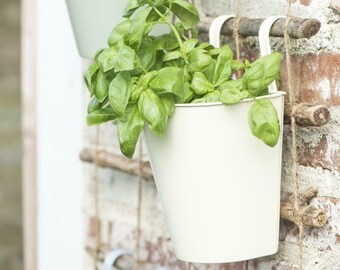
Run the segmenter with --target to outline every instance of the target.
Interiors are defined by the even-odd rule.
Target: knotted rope
[[[240,0],[236,0],[236,19],[235,17],[233,28],[234,26],[234,33],[236,49],[236,58],[239,62],[241,58],[240,51],[241,37],[239,33],[239,23],[241,18],[240,15]],[[239,73],[238,76],[240,75]]]
[[[300,199],[299,201],[300,193],[300,179],[298,173],[298,165],[297,142],[297,126],[295,117],[295,113],[296,107],[295,108],[296,99],[295,92],[293,88],[292,65],[290,51],[290,39],[288,31],[288,26],[291,20],[291,4],[295,1],[291,0],[287,0],[286,11],[286,17],[287,17],[284,30],[285,53],[286,57],[287,78],[289,95],[289,104],[291,108],[291,131],[292,135],[291,144],[291,152],[293,164],[292,167],[292,175],[294,183],[294,189],[293,193],[294,199],[294,206],[295,210],[298,214],[299,218],[298,227],[299,225],[299,268],[303,270],[303,248],[304,226],[302,216],[304,209],[300,209]]]
[[[143,144],[141,139],[139,142],[139,149],[138,162],[139,168],[138,173],[138,177],[137,182],[138,180],[137,209],[137,222],[136,243],[136,258],[135,269],[137,270],[141,269],[140,247],[141,245],[141,215],[142,195],[142,187],[143,175],[142,171],[143,163]]]
[[[93,174],[94,192],[93,197],[95,216],[95,234],[96,240],[95,245],[94,264],[94,268],[95,270],[99,270],[98,262],[99,260],[101,244],[102,244],[101,227],[100,229],[101,224],[100,219],[100,210],[99,201],[100,193],[99,172],[99,167],[98,163],[99,159],[99,150],[100,134],[100,130],[99,126],[97,126],[95,132],[95,149],[94,170]]]

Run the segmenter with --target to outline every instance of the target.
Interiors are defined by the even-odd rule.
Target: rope
[[[240,48],[241,38],[239,32],[238,33],[240,18],[240,0],[236,0],[236,19],[235,17],[233,28],[234,26],[234,33],[236,48],[236,58],[239,62],[240,60]]]
[[[99,168],[98,164],[99,156],[99,126],[97,126],[95,132],[95,150],[94,171],[93,177],[94,187],[94,194],[93,198],[94,200],[95,222],[95,232],[96,240],[95,247],[94,264],[94,268],[95,270],[99,270],[98,262],[99,260],[100,250],[102,241],[101,236],[100,221],[100,217],[99,196]]]
[[[239,33],[239,24],[241,19],[240,14],[241,13],[240,10],[241,5],[240,4],[240,0],[236,0],[236,15],[233,27],[234,27],[234,33],[236,49],[236,59],[237,61],[241,61],[240,45],[241,43],[241,36]],[[241,78],[242,74],[241,71],[237,71],[236,74],[236,75],[238,79]],[[249,260],[246,260],[245,269],[247,270],[248,268],[248,266]]]
[[[286,20],[284,32],[284,39],[286,51],[287,78],[288,83],[289,99],[289,103],[292,112],[291,117],[291,131],[292,135],[291,146],[292,158],[293,162],[292,169],[292,173],[294,184],[294,189],[293,193],[294,199],[294,206],[295,210],[298,214],[299,218],[299,225],[298,223],[299,231],[299,268],[303,270],[303,247],[304,227],[303,223],[302,216],[303,209],[300,209],[299,199],[300,189],[300,180],[298,174],[298,166],[297,143],[297,127],[295,117],[295,107],[296,99],[295,94],[293,89],[292,70],[291,56],[289,51],[290,45],[290,39],[288,31],[288,26],[291,20],[291,8],[292,0],[287,0],[286,13],[287,18]]]
[[[140,249],[141,243],[141,214],[142,194],[142,185],[143,177],[142,173],[143,161],[143,145],[141,140],[140,139],[139,146],[139,150],[138,163],[139,167],[138,176],[138,193],[137,198],[138,196],[137,203],[138,201],[137,212],[137,225],[136,246],[136,260],[135,269],[137,270],[141,269]]]

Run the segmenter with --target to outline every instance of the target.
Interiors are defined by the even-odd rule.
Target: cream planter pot
[[[129,0],[66,0],[67,5],[80,56],[92,59],[97,51],[101,48],[107,48],[107,41],[114,26],[123,21],[122,15],[126,5]],[[169,27],[162,25],[160,25],[155,27],[152,32],[153,35],[163,34],[170,32]]]
[[[98,49],[107,47],[107,40],[114,26],[122,21],[122,15],[126,4],[129,0],[66,0],[67,5],[71,20],[79,52],[82,57],[88,58],[92,58]]]
[[[147,126],[144,130],[144,134],[158,191],[162,200],[176,255],[181,260],[200,263],[222,263],[246,260],[276,253],[278,248],[279,232],[280,192],[284,92],[278,92],[265,96],[271,100],[278,112],[281,125],[281,136],[278,144],[272,149],[252,135],[247,122],[248,110],[254,100],[248,99],[236,105],[228,106],[218,103],[177,105],[173,116],[169,119],[169,123],[165,136],[160,138],[153,134]]]

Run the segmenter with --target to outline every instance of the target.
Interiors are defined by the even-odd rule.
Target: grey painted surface
[[[21,199],[21,145],[20,122],[20,20],[20,0],[1,0],[0,3],[0,269],[7,270],[18,270],[22,269],[22,222]]]

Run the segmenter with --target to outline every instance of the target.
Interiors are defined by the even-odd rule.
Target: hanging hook
[[[235,15],[221,15],[213,20],[210,26],[209,31],[209,41],[214,47],[219,48],[221,44],[220,40],[221,30],[224,23],[230,19],[235,17]]]
[[[133,254],[132,253],[126,250],[122,249],[116,249],[118,250],[114,250],[107,254],[104,259],[103,270],[112,270],[114,265],[115,265],[119,258],[123,257],[124,256],[131,256],[132,258]]]
[[[287,18],[284,16],[271,16],[264,20],[260,27],[258,36],[260,49],[261,56],[265,56],[272,53],[270,42],[270,37],[269,33],[272,26],[276,21],[282,18]],[[274,81],[268,86],[269,92],[270,93],[274,93],[278,91],[276,81]]]

